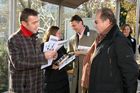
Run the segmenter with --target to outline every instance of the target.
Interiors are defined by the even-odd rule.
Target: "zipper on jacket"
[[[110,66],[110,70],[112,70],[112,61],[110,55],[109,54],[110,48],[109,46],[108,50],[107,54],[108,53],[109,62]],[[112,71],[110,71],[110,75],[112,78]]]

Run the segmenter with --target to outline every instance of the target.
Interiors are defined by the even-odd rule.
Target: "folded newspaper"
[[[72,62],[74,62],[72,61],[76,58],[75,55],[69,54],[65,54],[67,55],[63,55],[57,62],[54,63],[56,64],[60,67],[58,69],[60,70],[67,65]]]
[[[55,51],[59,50],[63,45],[69,41],[70,40],[66,40],[58,41],[59,40],[58,37],[51,35],[48,42],[45,42],[44,45],[43,52],[50,51],[54,50]],[[47,67],[52,65],[52,63],[53,59],[48,59],[48,64],[43,65],[42,64],[41,69],[43,69]]]
[[[80,53],[78,54],[86,54],[90,48],[91,47],[86,46],[78,45],[78,50],[75,51]]]

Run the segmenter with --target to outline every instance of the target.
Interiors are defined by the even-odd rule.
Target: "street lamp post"
[[[8,37],[13,33],[16,31],[16,0],[9,0],[9,24]],[[11,88],[10,86],[12,86],[10,82],[8,85],[9,85],[9,89],[8,89],[10,93],[12,92],[10,92]],[[8,70],[9,83],[11,78],[9,77],[11,77],[9,73],[9,72]],[[8,63],[8,67],[9,69],[9,65]]]
[[[16,31],[16,0],[9,0],[9,25],[8,36],[9,36]]]

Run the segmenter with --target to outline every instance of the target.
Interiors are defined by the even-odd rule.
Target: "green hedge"
[[[8,61],[7,56],[6,45],[2,43],[0,43],[0,93],[4,92],[8,90]]]

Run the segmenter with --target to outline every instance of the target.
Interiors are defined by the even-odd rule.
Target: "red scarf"
[[[29,37],[33,35],[33,33],[26,28],[22,25],[21,24],[21,28],[20,28],[22,33],[25,37]]]

